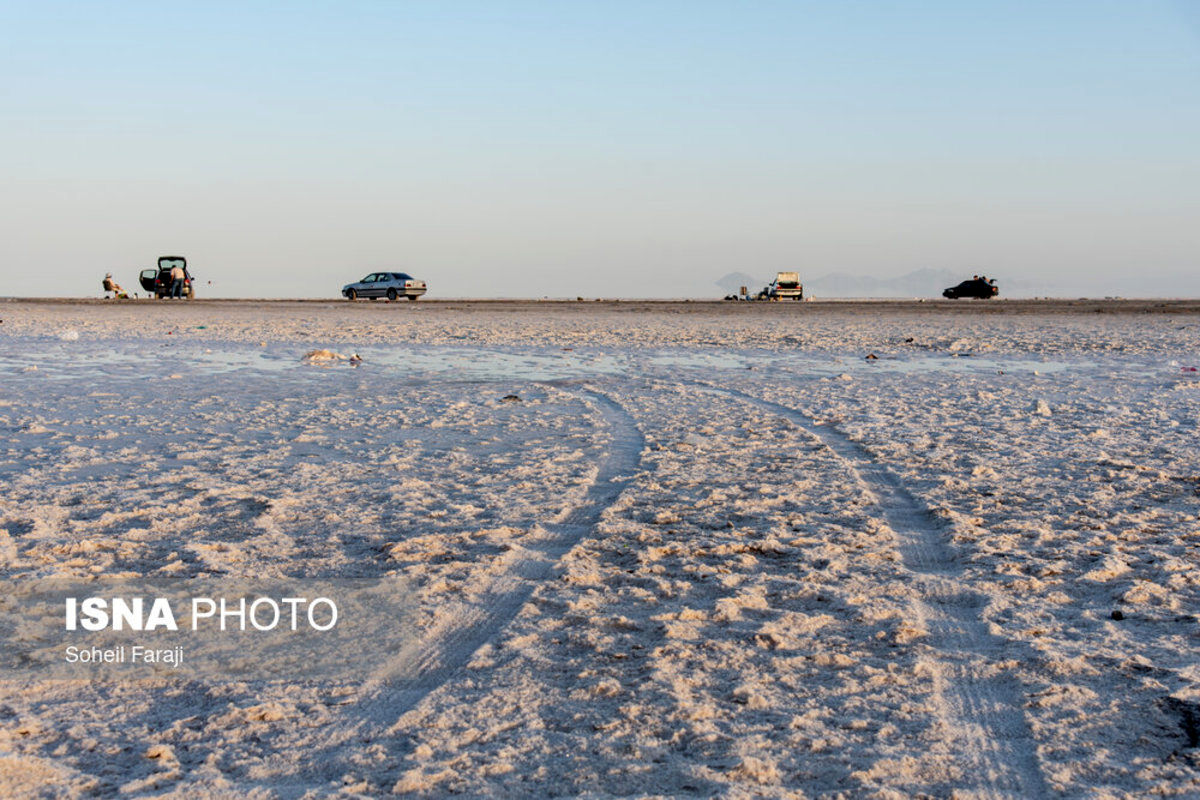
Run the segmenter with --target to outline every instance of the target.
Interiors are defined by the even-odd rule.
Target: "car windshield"
[[[366,276],[360,280],[360,283],[364,283],[373,282],[376,280],[376,274],[373,273]]]
[[[405,273],[393,273],[392,277],[397,280],[411,280],[411,276]]]
[[[169,270],[178,267],[183,268],[186,263],[184,259],[165,258],[159,260],[159,266],[160,270]]]

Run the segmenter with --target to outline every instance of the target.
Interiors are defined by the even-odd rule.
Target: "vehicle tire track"
[[[517,615],[537,585],[551,575],[561,558],[593,529],[607,509],[617,500],[632,475],[639,467],[645,439],[631,415],[617,402],[596,390],[584,388],[575,390],[600,413],[612,438],[583,500],[558,521],[544,526],[551,534],[519,552],[503,575],[497,576],[478,601],[462,605],[458,613],[443,615],[444,622],[390,662],[385,671],[374,676],[372,682],[389,696],[383,704],[390,723],[448,680]]]
[[[700,389],[750,404],[792,420],[841,459],[873,495],[889,527],[893,530],[904,565],[914,574],[921,598],[915,601],[913,612],[929,633],[924,641],[936,654],[929,663],[939,715],[953,736],[947,738],[960,774],[951,787],[958,795],[983,798],[1039,798],[1050,794],[1036,756],[1036,748],[1023,711],[1023,693],[1018,681],[991,666],[1003,658],[1003,640],[991,634],[979,613],[987,599],[961,585],[962,570],[940,524],[895,475],[862,446],[831,425],[821,425],[805,412],[733,389],[697,381]]]
[[[320,745],[310,746],[306,758],[307,782],[318,778],[335,781],[346,771],[347,750],[353,751],[360,742],[403,733],[403,717],[429,695],[452,680],[484,645],[493,640],[519,613],[539,583],[551,576],[563,556],[593,530],[606,510],[614,504],[640,465],[645,440],[634,419],[621,405],[603,393],[587,387],[559,387],[581,396],[600,413],[611,439],[583,499],[557,521],[544,526],[550,535],[516,553],[504,570],[470,603],[464,602],[440,615],[440,622],[366,678],[352,698],[342,705],[340,721],[324,727]]]

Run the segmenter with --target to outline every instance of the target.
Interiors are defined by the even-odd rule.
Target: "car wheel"
[[[406,298],[410,301],[417,301],[420,297],[416,295],[411,295]]]
[[[357,298],[357,292],[353,289],[349,289],[346,293],[346,298],[350,301],[355,301]]]
[[[387,299],[391,302],[397,300],[397,291],[393,288],[389,288],[387,291]]]

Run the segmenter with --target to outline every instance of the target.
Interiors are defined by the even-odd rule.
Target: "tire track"
[[[359,743],[402,732],[403,715],[417,707],[423,699],[453,679],[481,647],[493,640],[518,614],[539,583],[551,576],[562,557],[594,528],[640,466],[644,438],[634,419],[622,406],[603,393],[589,388],[559,386],[580,395],[600,413],[612,438],[582,501],[555,522],[544,526],[551,535],[516,553],[503,573],[493,578],[487,588],[470,603],[461,603],[441,613],[439,623],[365,679],[359,691],[343,705],[339,722],[324,727],[319,745],[307,744],[305,785],[318,778],[336,782],[346,771],[347,752],[354,752]]]
[[[455,613],[443,614],[443,623],[432,630],[373,677],[371,683],[389,696],[380,706],[386,709],[389,724],[447,681],[516,616],[537,585],[551,575],[561,558],[590,532],[623,491],[628,480],[640,465],[644,439],[632,416],[614,400],[596,390],[583,388],[575,390],[599,411],[612,438],[599,464],[597,473],[582,501],[556,522],[545,526],[551,535],[531,545],[514,558],[505,573],[495,578],[478,601],[460,606]]]
[[[1024,696],[1018,681],[991,666],[1003,658],[1004,640],[992,635],[979,614],[987,599],[961,585],[961,567],[949,542],[927,508],[870,452],[832,426],[819,424],[802,411],[735,390],[697,381],[699,389],[753,405],[791,420],[841,458],[873,495],[889,527],[893,530],[904,565],[913,573],[922,597],[914,602],[913,614],[929,632],[924,641],[936,654],[929,663],[939,715],[951,734],[946,739],[960,773],[950,788],[958,795],[982,798],[1040,798],[1050,794],[1036,756],[1036,748],[1022,709]]]

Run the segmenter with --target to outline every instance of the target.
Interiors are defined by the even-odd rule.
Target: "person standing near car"
[[[182,298],[184,285],[185,273],[182,266],[177,264],[170,270],[170,277],[172,281],[172,286],[170,296],[174,298]]]

